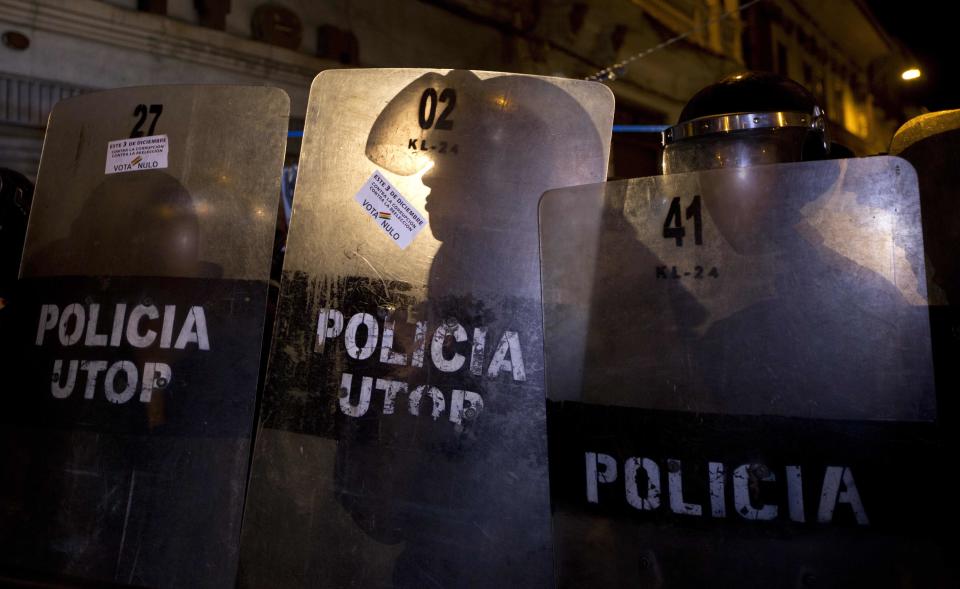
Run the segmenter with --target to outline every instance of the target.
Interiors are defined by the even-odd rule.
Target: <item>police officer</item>
[[[886,525],[907,511],[876,508],[891,482],[870,480],[884,465],[870,454],[879,446],[907,453],[881,425],[916,413],[929,390],[929,350],[919,344],[927,314],[905,277],[896,283],[872,267],[857,236],[879,236],[913,268],[923,267],[922,252],[910,247],[908,231],[894,232],[872,219],[896,218],[897,201],[863,198],[866,179],[854,169],[881,169],[841,162],[799,165],[836,156],[828,137],[823,111],[809,91],[780,75],[741,72],[697,92],[664,135],[663,173],[690,173],[689,177],[639,180],[607,189],[599,249],[607,254],[594,267],[581,398],[589,410],[560,406],[562,430],[551,424],[550,439],[581,439],[578,460],[562,463],[583,482],[583,452],[606,447],[618,458],[683,456],[683,498],[702,506],[701,520],[679,515],[682,504],[635,510],[636,520],[612,510],[626,503],[619,487],[612,486],[610,515],[596,516],[596,505],[583,504],[583,486],[559,520],[560,586],[700,586],[707,580],[725,586],[744,582],[792,587],[825,578],[830,586],[889,584],[896,567],[924,570],[896,537],[876,535],[854,545],[845,535],[867,511],[844,508],[844,530],[792,527],[782,498],[779,519],[759,535],[734,526],[750,518],[727,511],[735,501],[723,498],[724,518],[707,512],[709,471],[685,465],[710,461],[729,464],[803,464],[807,509],[816,504],[822,479],[811,484],[809,473],[833,464],[849,464],[859,474],[871,524]],[[709,263],[721,266],[716,283],[667,276],[654,283],[653,266]],[[703,215],[703,248],[691,236],[691,213],[668,214],[667,204],[682,197],[685,208],[695,189]],[[688,229],[683,246],[670,243],[671,218],[682,218]],[[841,202],[850,218],[863,219],[853,230],[833,213]],[[756,498],[778,486],[755,483]],[[661,223],[669,246],[656,246]],[[570,455],[551,453],[551,468]]]
[[[12,288],[17,279],[19,271],[33,191],[33,184],[23,175],[10,169],[0,168],[0,311],[6,305]]]
[[[668,174],[719,168],[744,167],[755,165],[825,159],[830,153],[831,146],[827,133],[823,110],[809,91],[798,83],[777,74],[761,72],[746,72],[730,75],[703,89],[691,98],[680,114],[679,123],[663,132],[663,173]]]

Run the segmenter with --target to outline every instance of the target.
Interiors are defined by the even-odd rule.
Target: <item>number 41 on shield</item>
[[[683,226],[681,214],[681,201],[680,197],[674,197],[671,202],[665,219],[663,225],[663,237],[669,239],[675,239],[677,247],[682,247],[684,238],[686,234],[686,230]],[[685,218],[689,220],[692,218],[694,222],[694,241],[696,245],[703,245],[702,230],[701,195],[695,195],[691,203],[685,210]]]

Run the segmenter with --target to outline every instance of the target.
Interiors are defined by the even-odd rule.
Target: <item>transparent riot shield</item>
[[[890,147],[890,152],[909,161],[915,167],[918,176],[928,268],[928,281],[933,337],[933,349],[937,374],[939,420],[950,437],[951,448],[956,448],[960,440],[960,432],[957,428],[958,409],[955,392],[960,390],[960,369],[956,361],[960,352],[960,260],[957,254],[960,243],[960,223],[958,189],[960,185],[960,109],[923,114],[905,123],[895,134]]]
[[[587,82],[469,71],[359,70],[324,72],[313,82],[278,313],[245,514],[241,560],[241,586],[424,587],[549,586],[552,582],[536,207],[543,190],[603,180],[612,124],[612,97],[605,87]]]
[[[551,498],[560,585],[566,587],[625,586],[699,587],[707,584],[775,586],[890,586],[907,580],[921,587],[944,582],[944,559],[940,544],[946,493],[937,452],[936,409],[917,180],[912,166],[897,157],[876,157],[677,174],[552,191],[544,195],[540,210]]]
[[[236,572],[242,505],[247,473],[289,100],[281,90],[262,87],[165,86],[124,89],[91,94],[58,103],[49,121],[17,291],[2,329],[6,348],[3,391],[1,520],[3,577],[55,583],[87,582],[172,587],[233,586]]]
[[[960,243],[960,197],[960,156],[960,109],[924,114],[908,121],[895,134],[890,146],[890,153],[906,159],[915,167],[918,178],[927,268],[927,283],[929,292],[931,325],[937,394],[938,418],[944,462],[952,460],[960,446],[959,408],[956,394],[960,387],[960,366],[956,360],[960,355],[960,267],[957,254]],[[948,508],[944,516],[944,526],[954,529],[960,524],[960,510]],[[951,536],[951,549],[955,549],[960,542]]]

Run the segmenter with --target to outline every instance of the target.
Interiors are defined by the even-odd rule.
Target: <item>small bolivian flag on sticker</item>
[[[391,212],[382,211],[378,213],[378,217],[381,219],[390,219],[391,217]]]
[[[134,166],[138,164],[143,160],[142,156],[137,155],[139,156],[136,157],[130,162],[132,166]]]

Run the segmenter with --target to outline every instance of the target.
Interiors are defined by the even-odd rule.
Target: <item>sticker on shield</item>
[[[280,302],[243,530],[241,584],[300,586],[550,586],[552,579],[544,413],[542,334],[536,206],[544,190],[604,179],[611,128],[612,98],[606,87],[579,81],[467,71],[359,70],[323,72],[314,83],[299,170],[297,206],[288,240]],[[384,222],[407,225],[409,245],[388,235]]]
[[[84,582],[160,586],[231,587],[238,561],[238,538],[256,393],[289,100],[282,91],[271,88],[158,86],[94,93],[60,102],[52,113],[46,136],[18,288],[10,303],[13,323],[3,335],[6,405],[0,427],[0,450],[10,459],[3,462],[0,527],[10,531],[0,543],[0,565],[24,579],[78,579]],[[253,124],[244,119],[250,111],[261,114]],[[109,145],[105,173],[103,146]]]
[[[105,173],[110,174],[133,171],[163,169],[168,167],[168,137],[163,135],[116,140],[108,143],[107,150]]]
[[[548,437],[552,508],[560,586],[730,586],[758,580],[765,586],[802,586],[819,577],[839,586],[887,584],[894,576],[933,586],[946,565],[935,538],[941,534],[948,485],[939,474],[935,398],[924,250],[916,176],[907,162],[890,156],[705,171],[570,188],[545,193],[541,206]],[[919,478],[903,476],[901,465],[925,474]]]
[[[423,215],[398,192],[379,172],[375,171],[354,197],[354,201],[359,204],[364,212],[370,216],[380,230],[396,243],[401,249],[405,249],[416,236],[427,224]]]

